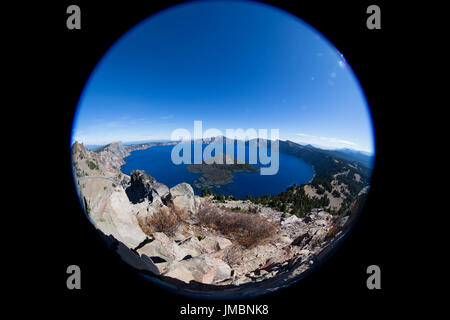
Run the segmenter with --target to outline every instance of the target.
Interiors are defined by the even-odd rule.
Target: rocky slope
[[[174,286],[194,293],[213,294],[249,294],[254,288],[258,293],[282,287],[311,268],[327,247],[340,238],[349,222],[349,216],[332,216],[318,207],[313,210],[303,219],[243,200],[217,202],[211,197],[196,197],[191,186],[185,182],[169,188],[141,170],[134,170],[130,177],[120,172],[120,166],[131,149],[119,143],[109,145],[98,152],[89,151],[80,144],[75,143],[72,148],[74,172],[81,200],[90,220],[117,253],[128,263],[142,272],[164,280]],[[275,226],[276,232],[251,246],[245,246],[238,242],[234,232],[227,233],[211,224],[204,224],[199,217],[202,207],[228,219],[234,215],[254,215]],[[176,228],[170,233],[144,228],[145,222],[152,221],[166,211],[178,212]],[[365,195],[367,191],[363,191],[356,206],[361,204]],[[351,217],[356,209],[350,212]]]

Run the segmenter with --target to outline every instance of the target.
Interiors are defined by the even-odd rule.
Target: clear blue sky
[[[373,136],[371,120],[366,101],[355,75],[341,54],[317,31],[289,13],[260,3],[218,1],[214,2],[196,2],[175,6],[148,18],[127,32],[113,45],[94,69],[80,99],[74,124],[72,139],[88,144],[103,144],[118,140],[125,142],[154,139],[168,139],[175,128],[185,128],[193,132],[193,120],[203,120],[203,129],[212,128],[224,129],[275,128],[280,129],[280,138],[331,148],[351,148],[373,152]]]

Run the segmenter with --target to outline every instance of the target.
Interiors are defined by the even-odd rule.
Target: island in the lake
[[[194,181],[195,187],[199,188],[211,186],[218,186],[228,184],[233,181],[233,172],[259,172],[260,168],[251,165],[251,164],[239,161],[229,155],[223,153],[203,161],[202,164],[195,164],[187,166],[187,170],[194,173],[202,173],[202,175],[199,179]]]

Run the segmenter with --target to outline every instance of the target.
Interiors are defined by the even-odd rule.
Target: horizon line
[[[99,146],[99,147],[108,145],[114,143],[119,143],[131,145],[143,144],[153,142],[172,142],[189,141],[190,140],[180,140],[175,141],[170,139],[145,139],[143,140],[127,140],[129,141],[121,140],[116,140],[106,143],[87,143],[77,140],[73,140],[72,145],[77,142],[82,144],[85,146]],[[303,146],[310,146],[318,149],[330,151],[350,150],[362,153],[365,153],[371,156],[375,156],[375,150],[371,151],[366,149],[358,149],[350,147],[328,147],[310,143],[300,142],[288,139],[277,139],[275,140],[267,138],[265,140],[275,141],[277,140],[285,142],[289,141],[297,144]],[[263,139],[261,138],[256,138],[248,139],[248,138],[243,141],[248,141],[256,139]],[[227,139],[231,139],[223,135],[221,136],[215,136],[218,137],[223,137]],[[206,137],[200,139],[210,139],[215,137]],[[192,141],[195,139],[189,139]],[[235,138],[234,140],[239,140]]]

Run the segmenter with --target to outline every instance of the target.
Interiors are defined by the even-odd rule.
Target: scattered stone
[[[199,240],[195,237],[190,237],[192,238],[187,239],[180,244],[180,248],[182,248],[184,252],[192,257],[196,257],[208,251],[201,245]]]
[[[222,250],[232,245],[232,242],[226,238],[218,237],[216,239],[216,250]]]

